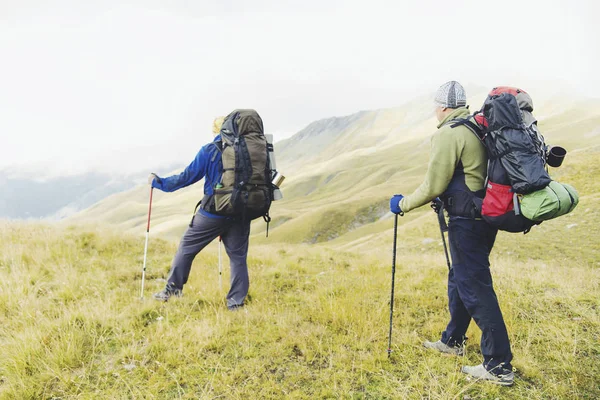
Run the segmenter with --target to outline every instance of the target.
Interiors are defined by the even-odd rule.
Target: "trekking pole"
[[[144,295],[144,285],[146,268],[147,254],[148,243],[150,224],[151,211],[153,191],[153,187],[151,187],[148,214],[147,227],[146,234],[144,251],[143,266],[142,276],[141,289],[141,299],[143,299]]]
[[[395,214],[394,228],[393,245],[392,271],[391,297],[390,304],[390,315],[389,336],[387,353],[389,359],[392,351],[391,347],[392,333],[393,309],[394,299],[395,277],[396,252],[397,236],[398,214]]]
[[[218,261],[219,281],[219,289],[222,290],[222,261],[221,250],[222,244],[221,246],[222,240],[221,236],[219,236],[218,253]]]
[[[438,221],[440,226],[440,230],[444,248],[447,264],[449,271],[451,268],[451,264],[449,256],[445,237],[444,232],[448,232],[448,225],[447,225],[443,211],[443,205],[442,205],[437,213],[438,215]]]

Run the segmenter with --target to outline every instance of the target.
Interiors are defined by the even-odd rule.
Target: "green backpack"
[[[577,191],[572,186],[554,181],[551,181],[545,188],[523,195],[520,201],[520,211],[523,216],[535,222],[539,222],[555,218],[571,212],[577,206],[579,199]]]
[[[214,212],[220,215],[239,217],[250,220],[262,217],[269,223],[269,211],[273,196],[273,186],[271,182],[272,171],[270,164],[268,143],[264,133],[263,123],[261,118],[255,110],[247,109],[235,110],[227,116],[222,126],[220,133],[222,140],[222,158],[223,170],[221,182],[214,189]]]

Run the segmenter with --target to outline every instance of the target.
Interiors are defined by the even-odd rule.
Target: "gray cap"
[[[458,82],[454,81],[449,81],[441,86],[437,91],[434,100],[435,104],[441,107],[452,108],[456,108],[466,106],[466,93],[464,89]]]

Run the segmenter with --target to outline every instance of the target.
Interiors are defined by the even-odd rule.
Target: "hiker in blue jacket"
[[[227,295],[227,307],[232,310],[242,307],[248,292],[249,284],[247,261],[250,227],[250,221],[216,215],[208,211],[206,205],[206,199],[213,195],[214,189],[221,181],[222,168],[221,151],[221,138],[219,134],[224,118],[218,117],[213,124],[214,140],[202,147],[190,165],[180,174],[162,178],[153,173],[149,177],[148,181],[151,186],[165,192],[173,192],[197,182],[204,177],[204,198],[197,212],[192,219],[182,238],[173,260],[164,290],[154,295],[155,300],[168,301],[171,296],[181,297],[183,288],[188,279],[193,260],[200,251],[220,235],[230,260],[231,278],[231,287]]]

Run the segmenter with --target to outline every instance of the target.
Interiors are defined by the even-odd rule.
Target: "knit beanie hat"
[[[449,81],[441,86],[437,91],[434,100],[435,104],[441,107],[452,108],[456,108],[466,106],[466,93],[464,89],[458,82],[454,81]]]

